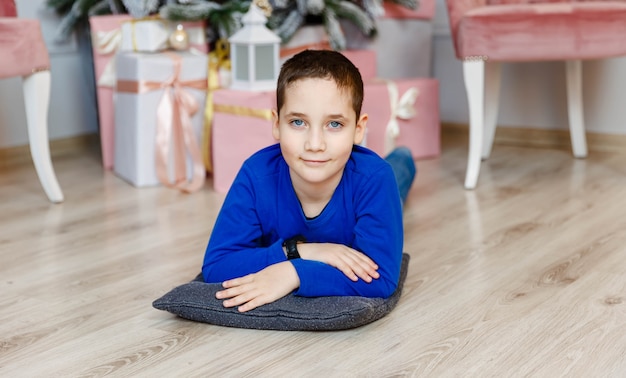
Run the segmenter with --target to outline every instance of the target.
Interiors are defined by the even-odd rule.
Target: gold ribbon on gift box
[[[214,104],[214,113],[222,113],[240,116],[254,117],[266,120],[272,120],[272,110],[268,109],[250,108],[241,106],[231,105],[218,104]]]
[[[138,46],[136,38],[136,25],[139,23],[149,21],[158,21],[167,28],[167,22],[157,15],[152,16],[147,16],[142,18],[138,18],[126,21],[124,22],[130,23],[131,27],[131,34],[133,51],[136,52],[138,51]]]
[[[202,147],[204,165],[207,172],[211,173],[213,171],[212,162],[212,124],[214,111],[213,98],[213,92],[221,87],[219,73],[220,69],[231,70],[231,63],[229,59],[229,46],[228,41],[224,39],[219,39],[215,45],[215,49],[208,54],[207,96],[206,97],[204,126],[203,130]]]
[[[185,88],[207,90],[207,81],[203,79],[184,81],[180,80],[182,59],[179,55],[172,53],[164,53],[171,58],[174,64],[174,73],[169,79],[163,82],[117,80],[117,92],[141,94],[156,90],[164,89],[164,93],[157,107],[157,120],[155,161],[157,176],[164,185],[189,193],[199,190],[204,184],[206,172],[202,163],[201,153],[192,126],[191,117],[199,110],[199,105],[195,98]],[[190,181],[187,180],[186,159],[185,146],[192,160],[193,175]],[[170,144],[172,144],[174,182],[170,181],[168,166]]]

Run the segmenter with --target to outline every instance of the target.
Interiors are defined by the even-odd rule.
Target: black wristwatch
[[[296,236],[288,239],[283,242],[283,247],[285,247],[287,254],[287,259],[290,260],[300,258],[300,256],[297,248],[297,244],[305,242],[306,240],[302,235],[298,235]]]

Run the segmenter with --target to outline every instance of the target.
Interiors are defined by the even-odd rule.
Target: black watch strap
[[[289,260],[301,258],[297,248],[297,244],[302,243],[306,241],[304,237],[300,235],[291,238],[284,241],[283,246],[285,247],[287,254],[287,259]]]

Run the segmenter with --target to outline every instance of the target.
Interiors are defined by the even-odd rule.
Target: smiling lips
[[[309,159],[306,159],[302,158],[302,162],[303,161],[305,165],[310,166],[318,166],[322,165],[328,161],[328,160]]]

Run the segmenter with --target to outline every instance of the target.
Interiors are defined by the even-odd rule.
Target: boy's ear
[[[278,141],[280,140],[279,119],[278,113],[276,109],[272,109],[272,134],[275,140]]]
[[[368,115],[366,114],[362,114],[356,124],[356,126],[354,138],[354,144],[359,145],[363,140],[365,136],[367,120],[368,120]]]

